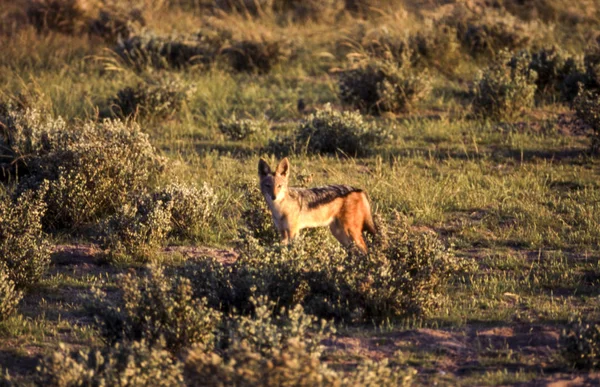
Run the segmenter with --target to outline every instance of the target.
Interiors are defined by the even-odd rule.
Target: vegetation
[[[594,1],[565,1],[267,0],[31,0],[0,5],[0,285],[0,385],[332,385],[339,386],[568,384],[576,380],[598,385],[598,352],[600,228],[599,140],[600,50],[595,33],[600,25],[600,8]],[[341,183],[367,191],[378,233],[367,237],[368,255],[342,247],[326,228],[304,230],[288,247],[280,245],[270,209],[258,188],[257,163],[263,157],[271,166],[284,156],[291,159],[290,186],[312,187]]]
[[[498,62],[479,75],[474,91],[475,97],[473,101],[473,112],[478,116],[495,120],[511,120],[517,118],[522,111],[532,106],[536,89],[535,81],[537,77],[537,73],[529,67],[530,61],[526,52],[522,52],[510,59],[506,53],[501,56]]]

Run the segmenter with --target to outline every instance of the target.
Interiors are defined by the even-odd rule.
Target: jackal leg
[[[354,230],[350,230],[350,237],[356,245],[362,252],[366,254],[368,250],[362,234],[362,230],[358,229],[352,229]]]
[[[350,237],[346,232],[343,227],[337,219],[330,224],[330,230],[336,239],[345,247],[349,246],[352,241]]]

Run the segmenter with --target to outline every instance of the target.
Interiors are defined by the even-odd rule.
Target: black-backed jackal
[[[288,180],[290,173],[290,165],[288,159],[284,158],[273,172],[267,163],[261,158],[258,167],[261,191],[271,211],[275,225],[281,236],[281,241],[286,244],[297,235],[302,228],[329,226],[332,233],[341,244],[348,247],[353,241],[359,249],[366,253],[367,247],[363,238],[363,229],[375,235],[376,230],[372,219],[371,210],[367,194],[359,189],[344,185],[332,185],[308,189],[288,187]]]

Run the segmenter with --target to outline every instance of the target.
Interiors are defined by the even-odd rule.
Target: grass
[[[530,344],[540,328],[555,338],[575,314],[593,321],[600,320],[598,301],[600,274],[600,160],[589,153],[589,138],[578,127],[568,106],[558,102],[540,101],[512,124],[476,120],[471,116],[469,91],[477,69],[485,68],[491,58],[462,55],[454,72],[430,67],[432,94],[408,112],[367,118],[390,130],[394,138],[375,149],[370,157],[354,158],[299,154],[291,155],[292,185],[307,185],[301,177],[311,176],[309,186],[343,183],[367,189],[375,212],[384,215],[399,211],[414,229],[437,232],[458,256],[477,262],[478,271],[466,278],[453,281],[443,295],[443,306],[428,319],[393,321],[362,326],[338,326],[338,332],[325,355],[332,367],[350,367],[362,358],[390,358],[398,350],[404,363],[418,370],[416,384],[467,385],[506,385],[574,375],[559,354],[558,341]],[[210,253],[219,257],[233,248],[247,193],[245,187],[258,184],[256,166],[261,156],[274,165],[276,158],[265,151],[269,140],[290,133],[307,114],[297,109],[300,98],[309,112],[330,103],[336,109],[344,109],[338,95],[338,71],[343,67],[360,28],[372,33],[378,26],[404,20],[413,31],[426,21],[409,0],[405,11],[360,20],[344,15],[333,24],[279,24],[269,14],[255,19],[236,14],[224,14],[203,18],[200,12],[184,13],[166,8],[148,10],[148,28],[163,32],[191,30],[209,20],[239,37],[253,37],[261,33],[293,39],[298,53],[265,74],[235,73],[221,61],[209,69],[170,70],[183,82],[196,87],[188,102],[169,120],[145,119],[143,129],[169,162],[169,173],[160,184],[175,180],[201,185],[207,181],[219,198],[210,228],[202,232]],[[136,84],[146,76],[161,76],[160,72],[137,73],[116,59],[109,46],[86,36],[67,36],[52,32],[41,36],[27,25],[11,36],[0,36],[0,97],[25,95],[70,121],[95,118],[119,89]],[[76,259],[63,261],[55,252],[51,268],[41,282],[28,291],[17,315],[0,323],[0,363],[18,383],[31,384],[37,359],[54,351],[60,341],[80,348],[99,344],[102,340],[85,308],[93,286],[115,293],[118,274],[140,270],[139,265],[111,266],[95,258],[93,251],[76,252]],[[268,121],[269,130],[243,141],[229,141],[218,131],[218,123],[234,115]],[[569,27],[559,23],[543,36],[579,55],[585,41],[584,32],[569,34]],[[93,238],[76,239],[58,232],[53,239],[71,250],[73,244],[94,242]],[[203,255],[192,251],[165,260],[171,267]],[[505,335],[491,335],[493,329],[504,330]],[[187,241],[170,241],[188,246]]]

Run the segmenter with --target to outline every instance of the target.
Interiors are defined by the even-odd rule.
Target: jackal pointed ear
[[[266,176],[273,173],[272,172],[270,166],[268,165],[266,161],[261,158],[258,165],[258,172],[259,176]]]
[[[283,159],[282,159],[278,166],[276,170],[276,174],[281,176],[287,178],[289,174],[290,167],[288,158],[287,157]]]

